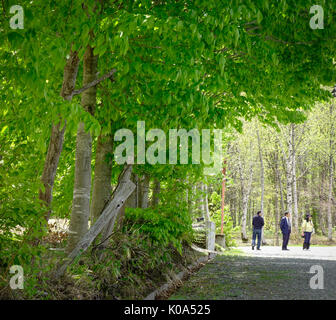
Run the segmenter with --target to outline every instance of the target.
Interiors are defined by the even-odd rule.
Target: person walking
[[[261,217],[262,212],[260,211],[258,211],[256,216],[253,217],[252,225],[253,225],[252,247],[252,250],[254,250],[255,245],[256,237],[258,237],[257,242],[257,250],[260,250],[261,240],[262,228],[264,225],[264,220],[262,216]]]
[[[284,216],[281,220],[280,224],[280,228],[282,232],[283,236],[282,250],[290,250],[287,248],[290,236],[291,230],[291,223],[290,218],[290,214],[287,210],[287,212],[285,212]]]
[[[310,214],[306,214],[305,218],[302,224],[302,237],[304,238],[303,249],[304,251],[305,249],[309,250],[310,245],[310,241],[312,233],[313,233],[314,227],[312,220],[312,218]]]

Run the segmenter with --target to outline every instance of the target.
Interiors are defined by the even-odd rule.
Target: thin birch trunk
[[[244,186],[244,182],[242,180],[242,195],[243,205],[242,224],[241,235],[243,241],[248,241],[246,230],[247,213],[248,207],[248,203],[250,194],[251,192],[253,175],[252,164],[250,168],[249,179],[247,187]]]
[[[203,188],[205,194],[204,197],[204,209],[205,213],[206,221],[210,221],[210,217],[208,203],[208,186],[205,184],[203,184],[204,188],[204,190]]]
[[[279,230],[280,216],[280,212],[278,195],[280,192],[280,202],[282,213],[284,209],[283,207],[283,203],[282,186],[281,179],[279,171],[278,158],[278,149],[276,152],[275,160],[274,173],[275,191],[274,196],[275,216],[275,232],[276,236],[275,243],[277,247],[279,244]]]
[[[319,217],[319,221],[322,234],[326,236],[327,234],[325,227],[325,212],[323,200],[324,191],[325,175],[325,171],[323,167],[322,172],[320,172],[320,186],[319,191],[320,189],[319,200],[319,210],[320,208]]]
[[[292,171],[292,143],[291,138],[290,138],[288,142],[288,156],[286,159],[286,165],[287,185],[287,211],[289,211],[291,215],[292,213],[293,202],[292,189],[292,176],[293,178]],[[291,133],[290,133],[290,137],[291,137]],[[291,128],[290,131],[291,132]]]
[[[261,191],[261,195],[260,210],[264,215],[264,194],[265,190],[264,177],[264,168],[263,157],[261,147],[261,143],[260,138],[259,131],[257,128],[257,136],[259,153],[260,167],[260,173]],[[266,244],[266,242],[264,238],[264,228],[262,228],[261,239],[262,244]]]
[[[331,102],[330,107],[330,113],[331,125],[330,129],[329,148],[329,182],[328,203],[328,240],[332,242],[332,236],[333,232],[332,225],[332,209],[333,187],[334,170],[333,165],[333,157],[334,141],[333,143],[334,135],[333,113],[333,105]]]
[[[331,153],[329,162],[329,172],[330,170],[329,177],[329,185],[328,204],[328,240],[331,241],[332,241],[333,228],[332,227],[332,204],[333,186],[333,177],[334,173],[333,168],[333,157]]]
[[[299,220],[298,205],[297,185],[296,172],[296,160],[295,139],[295,126],[293,123],[291,126],[291,135],[292,143],[291,141],[292,147],[292,172],[293,200],[294,209],[293,212],[293,226],[296,233],[298,233]]]
[[[197,206],[196,208],[198,217],[203,218],[204,220],[205,216],[204,213],[203,196],[203,186],[201,182],[196,184],[197,191],[198,189],[197,196]]]

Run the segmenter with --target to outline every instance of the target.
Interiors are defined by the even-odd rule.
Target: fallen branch
[[[110,217],[109,222],[107,223],[105,228],[102,233],[102,240],[98,248],[102,249],[106,247],[107,245],[107,241],[110,237],[112,235],[115,223],[117,219],[118,214],[113,215],[115,216]],[[120,176],[118,180],[118,184],[115,190],[120,186],[121,186],[127,183],[132,180],[131,179],[132,169],[128,167],[127,168]]]
[[[57,279],[58,278],[63,275],[67,268],[74,260],[77,257],[87,250],[87,249],[98,235],[103,229],[106,224],[115,216],[116,216],[123,205],[130,195],[134,190],[136,186],[129,178],[128,181],[124,183],[119,184],[114,193],[113,199],[109,202],[105,208],[100,216],[95,223],[84,236],[79,242],[72,252],[68,256],[65,260],[64,264],[57,270],[55,275]],[[128,166],[124,172],[123,171],[123,176],[128,176],[132,169],[132,166]]]

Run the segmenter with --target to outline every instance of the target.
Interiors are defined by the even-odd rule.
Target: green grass
[[[241,250],[233,247],[231,248],[226,250],[221,254],[224,256],[243,256],[246,254]]]

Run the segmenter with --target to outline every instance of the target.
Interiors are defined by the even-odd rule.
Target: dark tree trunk
[[[111,184],[112,166],[112,161],[111,155],[113,151],[113,140],[112,136],[105,136],[99,135],[97,143],[96,151],[95,166],[94,176],[92,197],[91,208],[91,224],[93,224],[100,215],[105,205],[109,200],[111,196],[112,188]]]
[[[152,207],[154,207],[158,206],[159,202],[159,196],[161,188],[160,185],[160,181],[157,179],[155,179],[154,182],[153,194],[152,199]]]
[[[41,180],[44,186],[44,190],[39,190],[39,198],[47,209],[45,216],[47,222],[51,213],[50,207],[52,200],[52,194],[55,178],[60,156],[63,146],[65,129],[66,127],[65,121],[61,129],[62,118],[60,117],[58,124],[52,124],[51,134],[47,153]],[[70,56],[65,65],[64,70],[62,90],[60,94],[65,100],[69,100],[69,96],[72,92],[74,90],[78,71],[79,59],[76,52],[71,51]]]

